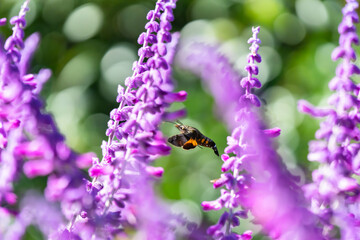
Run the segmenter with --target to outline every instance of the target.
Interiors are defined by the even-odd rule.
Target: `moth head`
[[[180,124],[176,124],[175,127],[179,130],[184,133],[185,131],[186,133],[187,129],[185,125]]]

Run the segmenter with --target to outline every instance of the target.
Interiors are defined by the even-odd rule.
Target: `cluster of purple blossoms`
[[[33,34],[24,42],[25,15],[28,10],[29,0],[25,0],[18,16],[12,18],[13,34],[6,41],[0,54],[0,239],[21,239],[29,225],[35,225],[50,239],[111,239],[115,238],[160,239],[176,239],[176,227],[180,224],[187,225],[188,229],[195,227],[181,217],[171,214],[166,204],[156,197],[153,188],[154,180],[162,176],[163,168],[150,166],[154,160],[171,152],[158,126],[164,121],[173,121],[186,115],[185,110],[166,112],[171,103],[185,100],[187,95],[183,90],[175,94],[171,73],[171,66],[176,50],[179,33],[170,34],[177,0],[158,0],[155,9],[150,11],[147,16],[146,31],[139,36],[139,60],[133,64],[133,75],[125,80],[126,89],[119,85],[117,100],[119,107],[111,111],[106,134],[109,139],[102,144],[103,155],[101,161],[92,154],[78,155],[68,147],[50,115],[45,113],[39,93],[51,74],[50,70],[44,68],[37,74],[27,74],[30,61],[39,41],[39,35]],[[191,46],[192,53],[186,53],[182,65],[202,76],[213,95],[223,118],[232,131],[224,153],[221,178],[212,181],[214,188],[222,188],[219,199],[201,203],[204,210],[225,210],[216,224],[208,228],[207,232],[213,239],[230,240],[248,240],[252,238],[252,231],[237,234],[234,228],[240,225],[240,218],[248,218],[248,212],[271,239],[320,240],[336,238],[336,226],[340,228],[341,239],[360,239],[359,228],[359,186],[353,175],[359,175],[360,167],[359,123],[360,87],[350,79],[355,74],[360,74],[360,69],[353,63],[357,58],[351,44],[359,44],[355,26],[359,20],[356,10],[359,4],[354,0],[348,0],[343,12],[344,18],[339,26],[340,46],[333,51],[332,59],[343,59],[328,87],[335,92],[329,100],[334,109],[318,109],[301,100],[298,109],[315,117],[327,117],[316,134],[317,141],[310,142],[309,160],[321,162],[321,167],[313,172],[314,182],[305,186],[305,196],[295,177],[290,174],[273,148],[270,138],[278,136],[281,129],[265,129],[258,112],[261,103],[251,89],[261,87],[260,81],[255,77],[259,71],[257,64],[261,62],[259,52],[259,27],[253,28],[253,35],[248,41],[251,45],[246,70],[247,76],[241,79],[224,57],[217,54],[215,48],[196,43]],[[14,184],[22,173],[28,178],[47,175],[48,181],[43,197],[29,191],[16,207],[17,197],[14,193]],[[88,167],[92,164],[88,174],[94,179],[88,181],[81,169]],[[312,202],[309,212],[306,197]],[[219,90],[218,86],[221,79],[224,87]],[[0,19],[0,25],[4,25],[7,19]],[[51,202],[60,202],[60,208]],[[64,224],[63,215],[69,224]]]
[[[1,139],[0,160],[0,201],[2,206],[7,204],[14,205],[17,201],[17,197],[13,192],[14,184],[22,174],[29,178],[41,176],[48,176],[48,180],[44,195],[47,201],[60,201],[63,214],[69,217],[80,199],[79,195],[86,193],[83,180],[85,176],[80,169],[90,166],[93,154],[78,155],[65,144],[65,139],[59,132],[51,116],[45,113],[43,104],[39,95],[43,84],[50,78],[51,70],[43,69],[37,74],[27,74],[31,58],[39,42],[39,34],[33,34],[24,42],[24,33],[23,29],[26,25],[25,14],[28,10],[29,1],[25,1],[21,8],[19,15],[12,18],[10,22],[13,26],[13,34],[4,42],[4,49],[0,53],[0,107],[1,111],[0,124]],[[5,217],[13,219],[7,223],[12,225],[7,227],[0,234],[3,239],[20,239],[24,233],[27,226],[35,223],[28,219],[23,218],[30,214],[10,210],[1,207]],[[27,212],[28,207],[25,200],[20,203]],[[47,234],[50,228],[41,228]]]
[[[232,136],[228,137],[228,146],[225,150],[225,154],[222,155],[223,164],[221,170],[226,173],[222,174],[220,178],[213,181],[214,188],[226,187],[221,190],[221,196],[216,200],[208,202],[202,202],[203,210],[218,210],[222,208],[229,209],[222,214],[217,224],[209,228],[207,233],[218,239],[251,239],[251,232],[247,231],[243,235],[239,235],[231,230],[240,224],[239,218],[247,218],[247,210],[238,209],[247,190],[250,186],[253,179],[251,175],[247,173],[243,173],[243,164],[248,161],[247,159],[254,157],[252,153],[246,154],[247,147],[248,136],[244,134],[251,129],[246,125],[249,119],[242,119],[241,125],[234,128]],[[252,43],[250,48],[251,52],[248,56],[248,64],[245,69],[249,75],[241,80],[241,87],[245,89],[245,93],[238,98],[240,108],[237,112],[237,118],[239,118],[249,103],[246,99],[257,99],[257,97],[251,93],[251,88],[256,87],[261,87],[260,81],[252,75],[258,75],[258,67],[255,62],[261,62],[261,58],[258,52],[260,41],[257,36],[259,32],[260,28],[253,28],[253,37],[247,42]],[[260,100],[251,102],[254,106],[260,106]],[[228,153],[234,153],[236,156],[229,157]],[[237,123],[240,119],[234,119]]]
[[[252,44],[251,45],[249,49],[250,53],[247,58],[248,64],[245,68],[246,71],[248,75],[241,80],[241,87],[245,89],[245,93],[241,96],[240,101],[241,102],[243,102],[242,105],[247,105],[246,101],[247,102],[249,102],[253,105],[257,107],[260,107],[261,103],[257,96],[251,93],[251,89],[254,88],[260,88],[261,86],[261,82],[255,77],[252,76],[254,75],[258,75],[259,72],[258,67],[256,64],[261,62],[261,57],[258,53],[259,47],[259,45],[261,42],[258,36],[260,29],[260,27],[255,27],[257,28],[252,27],[253,36],[247,42]]]
[[[133,75],[125,80],[126,89],[119,85],[117,101],[120,106],[111,112],[107,131],[108,141],[102,143],[103,160],[95,159],[89,173],[93,180],[87,184],[88,190],[95,200],[91,202],[83,202],[83,208],[79,218],[72,226],[71,232],[85,239],[92,237],[101,239],[113,236],[121,236],[128,228],[134,228],[138,230],[136,235],[142,239],[174,239],[174,233],[168,231],[171,227],[171,217],[166,208],[154,195],[152,188],[152,180],[162,176],[163,169],[159,167],[154,167],[150,165],[156,158],[169,154],[171,148],[167,146],[158,125],[165,121],[174,120],[184,116],[186,112],[182,110],[170,113],[165,111],[174,101],[185,101],[187,94],[183,91],[174,94],[170,68],[179,36],[178,34],[171,35],[171,23],[174,19],[173,10],[176,6],[176,0],[159,0],[156,4],[156,8],[148,13],[147,17],[149,21],[145,27],[146,31],[139,36],[138,43],[142,45],[138,52],[139,58],[133,65]],[[89,232],[84,231],[82,226],[84,222],[92,224],[92,228]]]
[[[174,56],[179,34],[170,35],[171,26],[176,0],[168,1],[159,0],[155,10],[149,12],[147,17],[149,22],[145,27],[148,31],[140,35],[138,42],[143,45],[139,51],[139,60],[133,65],[134,75],[126,79],[127,90],[119,86],[117,100],[120,104],[119,108],[112,111],[107,132],[109,140],[103,144],[103,158],[101,162],[91,154],[77,155],[65,145],[63,136],[59,133],[50,115],[44,113],[42,101],[38,95],[41,91],[42,85],[51,75],[50,70],[45,69],[36,74],[26,74],[29,63],[39,41],[39,36],[35,33],[24,42],[25,13],[28,9],[29,1],[24,2],[19,15],[11,19],[10,23],[14,25],[12,36],[8,38],[0,55],[1,65],[1,127],[0,200],[13,205],[16,201],[16,196],[13,192],[13,183],[23,171],[27,177],[48,176],[48,183],[44,193],[47,200],[39,199],[45,209],[54,209],[45,201],[60,201],[62,214],[69,220],[67,226],[60,220],[56,229],[50,221],[42,227],[44,234],[52,239],[102,239],[115,236],[121,236],[126,228],[136,227],[140,238],[150,236],[154,239],[174,239],[174,233],[163,230],[170,227],[172,222],[187,224],[182,218],[168,214],[165,207],[154,195],[152,188],[152,177],[161,177],[163,170],[149,165],[154,159],[169,153],[170,149],[166,144],[159,129],[160,123],[165,120],[173,120],[184,116],[186,112],[182,110],[170,113],[165,110],[173,101],[185,101],[187,92],[173,93],[170,65]],[[28,225],[33,224],[40,226],[41,221],[47,219],[41,213],[33,222],[24,198],[22,202],[26,205],[17,213],[1,207],[1,215],[6,223],[14,222],[5,230],[1,230],[1,237],[8,239],[20,239]],[[81,168],[88,167],[93,161],[93,165],[89,170],[90,176],[94,177],[93,182],[87,182]],[[59,221],[59,212],[55,210],[47,212]],[[2,26],[7,20],[1,19]]]
[[[357,181],[353,176],[359,175],[360,163],[360,132],[358,126],[360,122],[359,108],[360,106],[359,94],[360,90],[359,85],[352,80],[352,76],[360,74],[360,70],[354,63],[357,57],[351,44],[359,45],[359,40],[356,30],[355,24],[359,22],[359,18],[356,10],[358,7],[358,2],[354,0],[347,0],[346,6],[342,9],[343,17],[338,29],[340,35],[339,42],[339,46],[332,52],[332,60],[342,59],[336,70],[336,76],[329,82],[329,88],[334,92],[328,101],[334,108],[323,109],[319,109],[312,106],[303,100],[298,103],[299,110],[314,117],[326,117],[324,121],[320,124],[320,129],[315,133],[316,140],[310,142],[308,160],[311,161],[316,161],[320,163],[319,168],[312,173],[313,182],[305,186],[306,195],[311,201],[311,210],[321,218],[323,229],[323,234],[330,238],[337,236],[335,225],[340,228],[341,239],[351,240],[352,239],[360,239],[360,229],[359,225],[360,219],[359,205],[360,195],[360,187]]]

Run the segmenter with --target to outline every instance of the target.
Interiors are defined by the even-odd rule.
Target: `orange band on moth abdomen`
[[[191,139],[187,141],[190,142],[195,146],[199,145],[198,144],[196,140],[191,138]]]

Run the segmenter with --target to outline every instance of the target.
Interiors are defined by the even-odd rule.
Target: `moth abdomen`
[[[218,157],[219,155],[218,150],[216,145],[215,142],[211,139],[203,135],[201,137],[197,139],[198,145],[200,145],[206,147],[212,148],[214,152]]]
[[[201,137],[197,139],[198,144],[205,147],[213,147],[215,145],[214,141],[207,137],[203,135],[201,136],[199,136]]]

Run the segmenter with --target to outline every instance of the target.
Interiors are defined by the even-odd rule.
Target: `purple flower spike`
[[[20,49],[24,47],[23,39],[24,35],[24,31],[23,28],[25,28],[26,24],[25,16],[26,12],[30,9],[28,7],[30,0],[26,0],[21,7],[19,14],[19,15],[14,17],[10,19],[10,24],[14,25],[13,29],[13,33],[11,37],[10,37],[5,41],[4,48],[7,52],[7,56],[11,58],[14,63],[18,63],[20,60],[21,56],[19,50]],[[2,22],[4,21],[2,18]]]
[[[56,232],[59,227],[63,224],[60,210],[54,203],[50,203],[36,193],[29,191],[25,195],[20,204],[20,208],[19,212],[16,216],[11,225],[7,226],[7,222],[3,216],[1,216],[2,221],[5,225],[2,226],[4,231],[0,231],[0,235],[3,239],[7,239],[18,240],[23,239],[23,236],[27,227],[31,225],[36,226],[45,236],[49,236],[51,233]]]
[[[12,185],[21,170],[22,164],[21,158],[15,152],[23,138],[23,133],[24,126],[29,116],[31,107],[32,95],[31,91],[23,81],[21,76],[14,61],[12,53],[16,53],[17,59],[20,59],[20,49],[24,44],[17,45],[9,43],[14,43],[14,38],[18,39],[17,42],[23,43],[23,24],[20,24],[21,20],[14,22],[13,33],[8,39],[8,47],[7,51],[0,49],[0,112],[1,110],[0,123],[0,202],[4,201],[13,204],[16,202],[10,199],[16,199],[16,197],[12,192]],[[24,19],[27,10],[28,0],[22,6],[19,15],[16,19]],[[25,44],[25,50],[29,46]],[[15,198],[9,198],[13,194]]]
[[[296,179],[289,173],[272,147],[269,136],[267,136],[265,131],[259,127],[263,125],[260,121],[255,106],[248,105],[238,112],[239,127],[235,129],[232,134],[228,152],[234,154],[234,157],[227,158],[227,155],[224,156],[225,164],[232,158],[236,159],[231,169],[233,173],[233,178],[236,179],[236,184],[226,185],[226,191],[222,191],[221,199],[225,201],[224,206],[241,206],[252,213],[255,221],[263,226],[263,230],[271,237],[277,239],[287,239],[287,236],[292,236],[296,239],[310,239],[312,240],[323,239],[319,231],[316,227],[316,219],[304,206],[306,202],[302,197],[302,193],[295,181]],[[231,219],[228,224],[234,227],[237,223]],[[234,215],[239,217],[243,215],[233,209]]]
[[[29,178],[40,176],[48,176],[48,181],[45,191],[46,201],[60,201],[62,208],[62,213],[71,220],[76,214],[76,210],[82,204],[80,200],[86,193],[84,180],[85,176],[79,166],[87,168],[91,162],[92,154],[79,155],[72,151],[65,143],[65,139],[59,132],[51,116],[45,112],[43,103],[39,95],[43,84],[47,81],[51,74],[51,70],[43,69],[37,74],[29,74],[28,70],[31,59],[39,42],[39,35],[35,33],[23,40],[25,21],[25,15],[29,1],[26,1],[22,6],[19,15],[11,19],[10,23],[14,25],[12,34],[6,41],[4,48],[0,50],[0,137],[1,141],[0,160],[0,203],[15,204],[17,197],[12,191],[14,183],[23,174]],[[15,229],[16,236],[20,239],[27,225],[24,225],[29,217],[24,211],[25,220],[16,216],[13,220],[13,225],[8,229]],[[33,205],[34,210],[40,212],[41,204]],[[46,233],[47,236],[52,234],[48,231],[57,231],[49,228]],[[17,239],[14,234],[5,239]]]
[[[234,116],[232,112],[232,120],[225,118],[224,120],[238,126],[233,128],[233,135],[228,137],[228,146],[225,150],[226,153],[234,153],[235,157],[224,153],[221,157],[224,162],[221,169],[223,173],[219,179],[212,180],[214,188],[224,187],[221,190],[221,196],[217,199],[213,201],[206,201],[202,202],[202,206],[205,211],[214,210],[226,209],[220,218],[218,223],[208,228],[207,232],[213,239],[251,239],[251,234],[245,234],[243,238],[239,235],[234,233],[232,229],[240,224],[238,209],[244,202],[243,196],[253,180],[250,175],[242,172],[243,168],[242,165],[247,163],[253,157],[252,153],[247,154],[241,149],[246,147],[245,138],[243,135],[243,127],[239,125],[239,114],[243,112],[242,108],[260,104],[260,101],[254,104],[244,105],[244,98],[251,99],[257,99],[256,96],[250,93],[250,89],[255,86],[261,87],[259,80],[253,77],[249,71],[249,76],[238,80],[245,91],[238,90],[238,93],[245,92],[241,97],[240,93],[234,101],[239,103],[235,107],[239,112]],[[256,36],[260,28],[253,28],[254,36],[248,41],[253,44],[250,49],[255,48],[260,41]],[[218,101],[226,98],[219,97],[218,91],[214,89],[213,93],[219,105],[223,105]],[[268,130],[269,134],[275,134],[280,130]],[[248,60],[253,64],[255,58],[249,55]],[[234,93],[237,87],[233,87],[228,93]],[[257,46],[254,56],[257,56]],[[244,121],[240,121],[242,126]],[[223,58],[221,63],[224,63]],[[210,86],[213,84],[210,81]],[[228,80],[229,84],[232,82]],[[225,109],[225,102],[223,106]],[[248,66],[249,69],[253,68]]]
[[[326,117],[315,134],[317,140],[309,142],[309,150],[308,161],[317,161],[321,163],[319,168],[313,172],[313,182],[304,187],[307,197],[311,200],[312,204],[311,210],[321,218],[322,227],[326,237],[333,235],[335,230],[329,231],[337,226],[340,230],[341,239],[360,239],[360,235],[358,205],[360,187],[356,179],[353,178],[353,174],[360,175],[359,166],[360,146],[359,141],[360,132],[357,125],[360,123],[359,108],[360,104],[359,97],[359,86],[351,79],[353,75],[360,74],[359,68],[353,63],[357,58],[355,51],[352,47],[352,44],[358,45],[359,41],[355,24],[359,22],[359,18],[356,10],[358,7],[358,2],[354,0],[347,0],[345,6],[342,11],[343,15],[342,21],[339,25],[338,30],[340,35],[339,40],[339,46],[335,48],[332,54],[332,59],[337,60],[342,59],[336,70],[336,76],[330,81],[329,86],[330,90],[334,91],[328,102],[333,107],[328,109],[319,109],[312,106],[303,100],[299,101],[299,110],[314,117]]]
[[[260,41],[257,37],[259,27],[253,29],[253,37],[249,39],[251,53],[248,57],[249,64],[246,68],[249,76],[241,80],[241,85],[244,89],[244,95],[239,97],[240,101],[239,110],[232,116],[237,125],[232,131],[232,135],[227,138],[228,144],[222,157],[223,162],[222,169],[223,173],[219,179],[212,181],[214,188],[221,188],[221,196],[216,200],[202,202],[203,210],[215,210],[226,209],[217,224],[209,227],[207,233],[215,239],[251,239],[251,232],[247,231],[240,235],[232,230],[240,224],[240,218],[246,218],[249,210],[255,218],[254,221],[262,225],[264,232],[274,239],[305,239],[314,240],[323,239],[315,226],[316,218],[304,207],[305,203],[301,191],[295,182],[295,178],[289,173],[272,147],[271,138],[279,136],[281,130],[277,128],[263,130],[261,122],[256,108],[261,105],[256,96],[251,93],[251,88],[261,86],[259,80],[252,76],[258,74],[258,67],[254,64],[261,61],[258,51]],[[351,182],[344,181],[344,186],[348,188],[352,186]]]
[[[245,89],[245,93],[243,97],[241,99],[242,102],[248,102],[257,107],[260,107],[261,103],[257,96],[251,93],[251,89],[254,88],[258,88],[262,87],[260,81],[256,78],[252,76],[254,75],[258,75],[258,68],[256,64],[261,62],[261,57],[258,53],[259,45],[261,42],[257,35],[259,34],[260,28],[261,27],[254,27],[252,28],[253,36],[247,41],[251,45],[249,49],[251,51],[247,58],[248,64],[245,68],[248,74],[246,78],[245,76],[241,81],[241,86]]]
[[[176,6],[176,0],[158,0],[155,9],[149,12],[147,16],[149,22],[145,25],[146,32],[139,35],[138,42],[141,46],[138,52],[139,60],[133,63],[133,75],[125,80],[126,88],[119,86],[117,100],[119,107],[111,111],[107,132],[108,140],[102,144],[103,157],[101,161],[95,159],[89,173],[93,178],[92,182],[87,184],[90,200],[83,196],[83,201],[82,209],[76,209],[78,214],[86,217],[88,229],[96,229],[96,231],[81,231],[83,224],[83,217],[77,217],[75,221],[71,221],[69,231],[84,239],[97,239],[121,237],[120,233],[126,235],[125,228],[134,227],[140,238],[155,239],[174,239],[174,232],[169,230],[175,226],[169,221],[170,215],[167,208],[154,196],[153,187],[153,181],[163,175],[164,169],[150,165],[156,158],[169,154],[171,149],[167,144],[158,126],[165,120],[174,119],[185,115],[185,111],[181,109],[176,112],[166,112],[167,108],[175,101],[185,101],[187,93],[183,91],[175,93],[171,75],[171,66],[179,37],[178,33],[171,35],[171,22],[174,18],[173,10]]]

